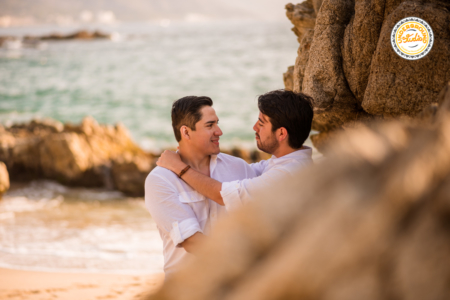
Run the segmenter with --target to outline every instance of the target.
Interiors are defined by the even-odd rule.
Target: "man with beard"
[[[308,138],[313,117],[312,98],[301,93],[283,90],[277,90],[261,95],[258,99],[258,106],[260,111],[258,119],[253,128],[255,132],[258,149],[273,155],[270,159],[259,162],[250,165],[258,177],[228,182],[220,182],[205,175],[190,169],[181,178],[196,191],[219,204],[224,205],[228,211],[233,210],[248,202],[253,200],[252,195],[264,188],[269,187],[274,181],[294,176],[298,170],[312,163],[312,148],[303,145],[304,141]],[[170,151],[165,151],[157,161],[157,165],[168,169],[177,174],[188,166],[182,161],[177,153]]]

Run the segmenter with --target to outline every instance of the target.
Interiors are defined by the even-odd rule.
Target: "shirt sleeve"
[[[258,162],[250,164],[250,166],[256,174],[256,176],[258,176],[262,175],[263,171],[266,166],[268,162],[267,160],[262,160]]]
[[[164,178],[151,174],[150,173],[145,182],[145,203],[147,208],[158,227],[169,234],[173,242],[177,247],[181,247],[181,243],[197,232],[202,232],[200,225],[193,210],[189,205],[181,203],[177,192],[174,186]]]
[[[290,170],[281,166],[275,166],[268,171],[257,177],[229,182],[223,182],[222,184],[221,195],[227,211],[233,211],[250,202],[264,189],[271,186],[278,179],[285,177],[291,177],[292,173]]]

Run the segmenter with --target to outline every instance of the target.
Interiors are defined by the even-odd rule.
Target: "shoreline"
[[[49,299],[80,300],[79,299],[89,300],[106,299],[136,299],[140,298],[144,295],[154,293],[162,286],[164,279],[164,273],[158,273],[147,275],[128,275],[89,273],[74,273],[34,271],[0,268],[0,299],[22,299],[26,300]]]

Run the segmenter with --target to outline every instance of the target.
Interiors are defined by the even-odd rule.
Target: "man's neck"
[[[286,147],[281,147],[281,146],[273,153],[271,154],[278,158],[279,158],[283,156],[287,155],[299,150],[304,149],[306,148],[303,145],[301,148],[297,149],[292,148],[288,146]]]
[[[180,144],[178,153],[179,153],[182,161],[198,171],[205,174],[209,176],[209,167],[211,156],[202,154],[187,147],[184,147]]]

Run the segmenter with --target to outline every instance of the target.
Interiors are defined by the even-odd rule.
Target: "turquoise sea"
[[[257,116],[257,96],[268,91],[284,87],[282,76],[288,66],[294,64],[298,43],[287,18],[285,22],[253,22],[238,21],[195,23],[174,23],[161,25],[157,23],[119,23],[115,25],[58,27],[47,26],[11,28],[0,28],[0,35],[42,35],[54,32],[69,33],[79,29],[98,30],[107,33],[113,33],[114,40],[68,41],[47,42],[33,48],[21,47],[17,49],[0,48],[0,122],[4,124],[32,119],[50,117],[61,121],[80,122],[84,116],[91,115],[102,123],[123,122],[137,142],[146,149],[157,151],[175,144],[170,123],[170,110],[172,101],[187,95],[206,95],[213,99],[223,132],[222,145],[228,146],[235,145],[254,148],[254,136],[252,128]]]

